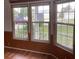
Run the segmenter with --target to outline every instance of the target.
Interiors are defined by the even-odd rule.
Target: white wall
[[[12,27],[11,24],[12,26],[11,17],[11,10],[9,0],[5,0],[4,3],[4,31],[12,31]]]

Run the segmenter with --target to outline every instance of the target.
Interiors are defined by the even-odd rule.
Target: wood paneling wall
[[[10,32],[4,32],[4,45],[6,46],[10,46],[11,45],[12,33]]]
[[[27,49],[37,51],[48,53],[50,53],[50,44],[42,43],[29,41],[16,40],[12,39],[12,32],[4,32],[5,36],[4,34],[5,40],[5,46],[7,46],[19,48]]]
[[[64,50],[56,46],[53,46],[52,44],[51,49],[51,53],[58,57],[60,59],[75,59],[75,58],[74,54]]]

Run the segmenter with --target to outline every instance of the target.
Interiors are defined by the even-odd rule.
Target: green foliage
[[[15,9],[13,13],[14,16],[18,16],[18,13]]]
[[[63,18],[64,17],[64,13],[62,12],[67,12],[68,14],[69,10],[73,10],[70,6],[69,4],[67,7],[66,5],[66,7],[61,9],[61,13],[59,15],[60,18]]]
[[[27,8],[21,8],[19,15],[24,17],[27,16],[28,12],[27,14]]]
[[[24,17],[28,15],[27,8],[21,8],[20,10],[20,14],[18,11],[14,10],[14,14],[13,12],[14,16],[23,16]]]

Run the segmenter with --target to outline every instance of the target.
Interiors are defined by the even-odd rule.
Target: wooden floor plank
[[[4,58],[7,59],[48,59],[48,56],[46,55],[36,53],[28,52],[22,52],[24,53],[20,52],[21,53],[17,52],[6,51],[4,54]]]

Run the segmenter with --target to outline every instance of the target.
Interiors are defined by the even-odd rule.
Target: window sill
[[[72,54],[74,53],[74,50],[66,47],[60,44],[56,43],[55,45],[60,48]]]
[[[30,41],[34,42],[43,43],[49,44],[49,43],[48,39],[47,41],[43,40],[37,40],[33,39]]]
[[[13,40],[24,41],[28,41],[30,39],[26,39],[24,38],[25,39],[20,38],[13,38]]]

